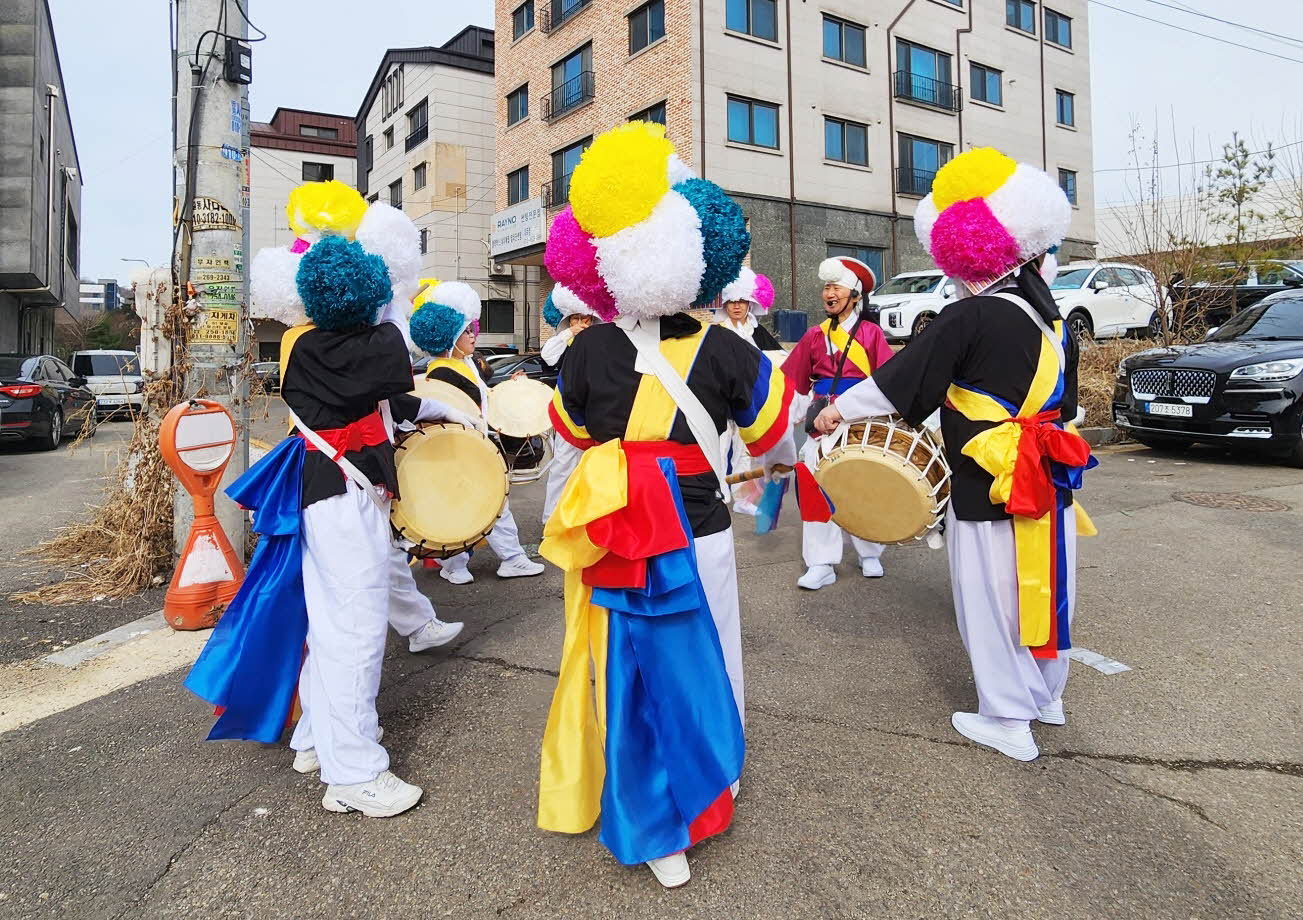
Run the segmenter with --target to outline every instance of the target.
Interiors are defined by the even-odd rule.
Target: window
[[[547,206],[556,206],[567,202],[571,174],[577,165],[583,152],[591,144],[592,138],[590,137],[552,154],[552,183]]]
[[[480,333],[501,334],[513,334],[515,330],[515,309],[513,301],[508,299],[487,299],[482,302],[480,322]]]
[[[512,12],[513,40],[520,38],[534,27],[534,0],[527,0]]]
[[[402,204],[402,182],[400,178],[391,183],[388,187],[388,196],[390,205],[396,208],[401,208]]]
[[[1058,172],[1059,185],[1072,205],[1076,206],[1078,202],[1077,183],[1077,172],[1060,168]]]
[[[823,56],[828,59],[836,60],[859,67],[866,67],[866,49],[865,30],[862,26],[824,15],[823,20]]]
[[[899,162],[897,180],[898,191],[902,194],[924,196],[931,190],[931,185],[937,171],[952,158],[954,149],[952,144],[909,135],[901,134],[899,138]]]
[[[382,85],[382,117],[386,119],[402,107],[404,99],[403,72],[403,66],[400,64],[393,68]]]
[[[726,0],[726,28],[731,31],[747,34],[771,41],[777,41],[777,29],[776,0]]]
[[[560,26],[588,6],[591,0],[549,0],[549,15],[543,26],[543,31],[547,32]]]
[[[304,124],[300,126],[300,135],[307,137],[317,137],[325,139],[338,139],[339,133],[337,128]]]
[[[644,121],[657,123],[663,126],[667,124],[667,117],[666,102],[662,101],[629,117],[629,121]]]
[[[368,203],[376,203],[379,199],[379,193],[374,193],[367,198]]]
[[[776,149],[779,147],[778,123],[778,105],[734,97],[729,97],[727,103],[727,139],[731,142]]]
[[[838,161],[856,165],[868,166],[867,146],[867,125],[833,118],[825,117],[825,159]]]
[[[1031,34],[1035,34],[1035,3],[1030,0],[1006,0],[1006,25]]]
[[[421,163],[413,168],[413,187],[415,191],[424,188],[427,183],[427,163]]]
[[[1123,268],[1116,268],[1115,270],[1120,279],[1121,284],[1128,287],[1134,287],[1142,284],[1143,280],[1141,276],[1138,272],[1131,269]]]
[[[528,99],[528,84],[526,83],[507,95],[507,122],[508,126],[515,124],[528,117],[529,112]]]
[[[319,181],[327,181],[334,178],[334,169],[333,164],[328,164],[303,161],[301,169],[302,181],[306,182]]]
[[[901,39],[897,39],[897,68],[895,84],[895,96],[955,111],[959,106],[958,94],[951,81],[951,55]]]
[[[1044,33],[1046,41],[1068,48],[1072,48],[1071,18],[1048,8],[1044,8]]]
[[[509,206],[529,198],[529,166],[525,166],[507,174],[507,202]]]
[[[665,9],[664,0],[651,0],[629,15],[629,53],[634,54],[665,36]]]
[[[994,105],[1003,105],[1002,92],[1002,71],[997,70],[977,63],[972,63],[970,67],[970,94],[972,99]]]
[[[826,255],[831,258],[836,257],[847,257],[857,259],[869,266],[878,280],[884,278],[884,250],[880,248],[832,243],[828,243]]]
[[[588,44],[552,66],[552,91],[544,112],[545,118],[557,118],[591,99],[594,93],[591,44]]]
[[[1075,126],[1075,98],[1074,94],[1061,90],[1056,90],[1056,120],[1059,125],[1070,126]]]
[[[73,210],[72,204],[68,203],[66,207],[66,259],[74,273],[79,273],[79,250],[80,242],[78,222]]]
[[[426,254],[428,251],[428,234],[429,232],[427,228],[422,228],[419,232],[419,254]]]
[[[368,171],[372,169],[374,162],[374,140],[373,136],[368,135],[365,140],[364,145],[364,170]]]
[[[411,109],[407,114],[408,133],[405,142],[405,151],[410,151],[428,139],[428,99],[423,99],[419,104]]]
[[[385,143],[385,148],[386,150],[394,148],[395,143],[394,130],[391,126],[383,132],[383,136]]]

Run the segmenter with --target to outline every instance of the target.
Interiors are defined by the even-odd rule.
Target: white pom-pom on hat
[[[668,177],[670,185],[673,186],[688,179],[696,178],[696,174],[685,164],[677,154],[672,154],[668,159]]]
[[[914,218],[914,228],[916,236],[925,251],[931,253],[931,237],[933,228],[939,216],[933,196],[930,194],[918,203]]]
[[[429,295],[426,301],[452,307],[462,314],[468,324],[479,319],[481,314],[481,303],[478,293],[465,282],[451,281],[440,283]]]
[[[553,303],[563,318],[573,315],[588,315],[596,318],[597,314],[587,305],[569,288],[558,283],[552,290],[551,295]]]
[[[872,291],[876,283],[876,279],[871,269],[862,261],[848,257],[830,257],[820,263],[818,274],[821,281],[840,285],[856,292]]]
[[[683,195],[671,190],[660,200],[647,218],[608,237],[594,239],[599,273],[613,296],[620,314],[642,317],[670,315],[688,309],[696,297],[705,271],[704,246],[698,213]]]
[[[369,206],[358,227],[355,238],[367,251],[383,258],[388,269],[395,301],[402,302],[411,300],[419,288],[420,262],[419,233],[413,221],[401,211],[383,202],[375,202]]]
[[[250,264],[250,318],[272,320],[288,326],[298,325],[307,322],[304,305],[299,295],[296,278],[299,265],[302,255],[290,252],[286,247],[260,249]]]
[[[1018,244],[1020,259],[1025,262],[1038,256],[1062,242],[1071,224],[1072,210],[1065,193],[1049,175],[1040,169],[1019,163],[1013,173],[998,189],[985,199],[991,211]]]

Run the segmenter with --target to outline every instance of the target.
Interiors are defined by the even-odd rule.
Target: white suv
[[[1061,266],[1051,289],[1061,313],[1079,339],[1118,337],[1138,332],[1154,332],[1158,324],[1157,315],[1159,292],[1153,275],[1145,269],[1123,263],[1101,262],[1079,262]]]
[[[890,341],[907,341],[918,335],[947,304],[955,300],[957,286],[940,271],[932,270],[900,273],[876,289],[868,299],[868,305],[879,313],[879,324]]]
[[[143,382],[138,355],[134,351],[120,350],[88,350],[74,353],[70,362],[74,373],[86,379],[86,385],[95,396],[97,416],[104,417],[121,410],[137,413],[143,405]]]

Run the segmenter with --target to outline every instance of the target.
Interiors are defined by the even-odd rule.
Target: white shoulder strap
[[[378,495],[375,487],[359,469],[344,456],[334,457],[335,449],[316,432],[305,425],[293,410],[289,410],[289,418],[291,422],[318,451],[333,459],[347,478],[353,481],[383,512],[388,513],[388,509],[385,503]]]
[[[1022,297],[1006,292],[999,292],[994,295],[1017,305],[1037,326],[1053,347],[1058,360],[1060,373],[1064,372],[1066,368],[1066,358],[1062,342],[1059,337],[1055,335],[1054,331],[1036,311]]]
[[[637,370],[642,373],[651,373],[657,378],[684,416],[694,437],[710,464],[719,482],[721,495],[726,503],[731,500],[731,488],[727,485],[719,435],[709,414],[698,398],[661,353],[659,347],[660,340],[659,319],[641,320],[623,316],[617,323],[638,351]]]

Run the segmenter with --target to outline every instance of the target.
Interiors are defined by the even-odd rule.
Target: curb
[[[1122,433],[1114,427],[1087,427],[1079,430],[1080,435],[1093,447],[1097,447],[1122,441]]]

